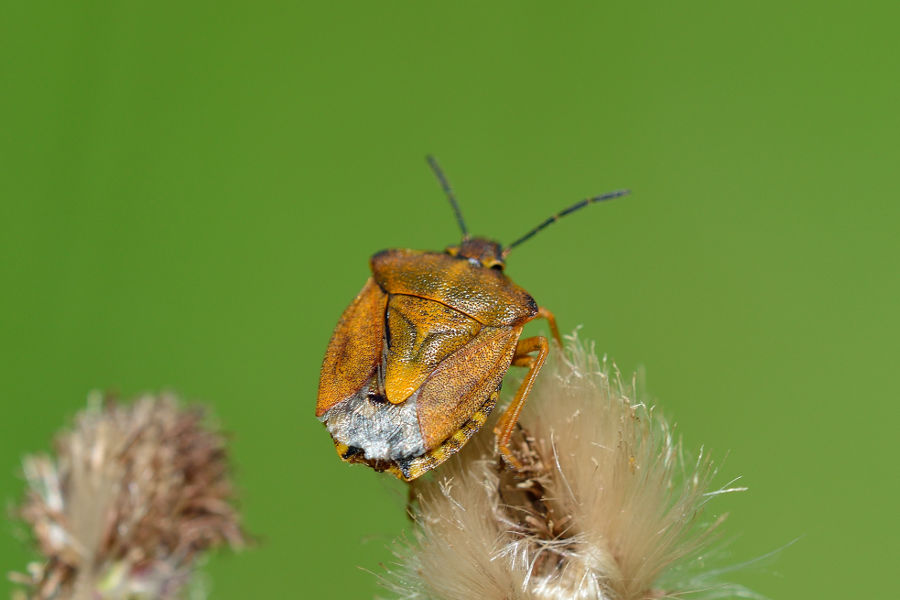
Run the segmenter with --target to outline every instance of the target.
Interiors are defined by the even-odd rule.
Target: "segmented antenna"
[[[436,159],[431,155],[427,155],[426,160],[436,176],[455,213],[456,218],[463,235],[463,240],[469,239],[469,235],[459,207],[452,189]]]
[[[506,247],[503,251],[503,257],[506,257],[511,250],[516,246],[526,241],[548,226],[561,218],[589,205],[590,204],[628,195],[631,190],[618,190],[595,197],[585,199],[569,207],[550,217],[529,232]]]

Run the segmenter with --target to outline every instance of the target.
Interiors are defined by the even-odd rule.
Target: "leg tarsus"
[[[418,498],[415,488],[415,480],[407,482],[407,494],[405,511],[408,521],[415,522],[415,510],[414,506]]]

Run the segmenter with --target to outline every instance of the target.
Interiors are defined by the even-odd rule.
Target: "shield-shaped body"
[[[364,463],[408,481],[417,478],[454,454],[481,428],[496,403],[503,378],[517,354],[517,346],[524,324],[539,315],[539,309],[531,296],[496,269],[487,268],[475,259],[443,253],[392,249],[377,254],[371,258],[372,277],[343,314],[329,344],[321,372],[316,415],[327,426],[342,460]]]

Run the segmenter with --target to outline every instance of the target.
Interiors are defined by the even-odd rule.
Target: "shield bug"
[[[339,455],[344,461],[363,463],[379,471],[387,471],[408,482],[433,469],[459,450],[483,425],[497,402],[503,377],[512,365],[529,369],[515,395],[494,429],[498,453],[514,468],[520,465],[507,446],[522,408],[550,349],[544,336],[521,338],[525,323],[544,317],[558,343],[560,338],[554,316],[504,274],[505,260],[511,250],[555,221],[590,204],[626,195],[626,189],[586,199],[552,216],[507,247],[485,238],[470,237],[452,190],[433,157],[427,159],[451,204],[462,232],[462,243],[437,252],[391,249],[376,253],[370,260],[372,275],[340,318],[327,349],[320,376],[316,414],[330,432]]]

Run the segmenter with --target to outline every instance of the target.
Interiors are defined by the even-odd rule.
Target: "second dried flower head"
[[[223,435],[205,426],[204,412],[198,408],[182,408],[173,396],[143,396],[127,405],[94,398],[78,416],[72,430],[63,432],[56,440],[56,456],[29,456],[23,464],[29,487],[20,515],[31,527],[45,562],[30,565],[30,575],[17,578],[28,586],[28,597],[34,600],[120,600],[140,598],[164,600],[179,597],[191,576],[197,555],[218,545],[243,546],[244,538],[232,500],[233,493]]]

